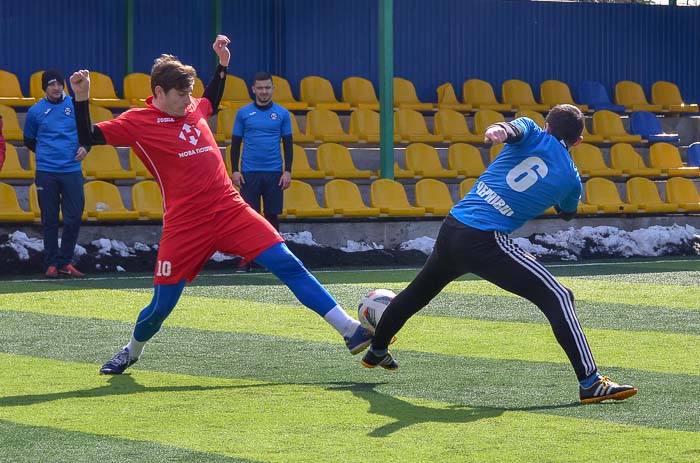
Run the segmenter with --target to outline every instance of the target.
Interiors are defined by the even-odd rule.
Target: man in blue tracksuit
[[[588,343],[575,313],[573,293],[561,283],[531,255],[519,248],[507,235],[553,205],[566,221],[575,216],[582,189],[579,175],[567,149],[580,143],[583,129],[583,114],[573,105],[557,105],[547,115],[544,131],[528,118],[520,118],[488,127],[485,133],[485,143],[506,143],[505,148],[481,176],[468,194],[454,206],[440,228],[433,251],[416,277],[389,305],[379,322],[369,350],[362,360],[362,365],[368,368],[379,366],[389,370],[396,370],[399,366],[387,349],[390,341],[411,316],[428,304],[448,283],[467,273],[472,273],[534,303],[546,316],[558,342],[567,355],[579,381],[581,403],[592,403],[610,399],[623,400],[636,394],[637,389],[632,386],[618,384],[599,374]]]
[[[64,80],[59,71],[49,70],[42,74],[42,87],[47,95],[28,110],[24,126],[24,141],[26,146],[36,154],[36,169],[35,180],[43,228],[46,276],[52,278],[60,276],[81,277],[85,275],[75,268],[72,263],[74,250],[78,236],[84,204],[83,178],[81,164],[87,153],[88,148],[79,145],[72,98],[64,93]],[[58,242],[59,212],[63,213],[63,229],[60,248]]]

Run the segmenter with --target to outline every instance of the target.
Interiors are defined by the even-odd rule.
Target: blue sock
[[[177,303],[184,288],[185,284],[185,279],[176,284],[168,285],[154,285],[154,294],[151,303],[140,312],[133,334],[134,339],[140,342],[145,342],[152,338],[159,330],[163,322],[172,311]]]
[[[277,243],[264,251],[254,259],[255,262],[265,267],[278,278],[287,285],[301,303],[323,317],[337,305],[336,301],[318,281],[304,266],[301,262],[287,247],[285,243]]]
[[[591,375],[583,380],[580,381],[580,385],[584,388],[588,388],[590,387],[603,376],[596,372]]]

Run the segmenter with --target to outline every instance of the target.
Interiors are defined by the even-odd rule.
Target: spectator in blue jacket
[[[84,203],[83,178],[81,163],[90,148],[79,145],[72,98],[64,93],[64,79],[59,71],[49,70],[42,74],[42,88],[45,92],[46,96],[29,109],[24,126],[24,143],[36,155],[36,169],[35,182],[37,190],[43,230],[46,276],[52,278],[60,276],[81,277],[85,275],[73,266],[73,256],[78,237]],[[63,213],[63,230],[59,249],[58,239],[59,211]]]

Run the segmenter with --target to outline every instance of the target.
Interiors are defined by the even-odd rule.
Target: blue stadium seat
[[[625,113],[625,107],[621,105],[613,104],[605,88],[600,82],[594,81],[583,81],[579,86],[579,102],[587,105],[595,111],[602,110],[607,110],[618,113]]]
[[[646,111],[636,111],[630,114],[630,133],[641,135],[643,139],[648,140],[649,143],[659,142],[678,143],[680,142],[680,138],[678,134],[669,133],[665,133],[657,117],[653,113]]]
[[[700,142],[695,142],[690,145],[687,152],[687,162],[688,166],[700,166]]]

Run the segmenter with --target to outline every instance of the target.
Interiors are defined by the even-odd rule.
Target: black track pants
[[[573,293],[556,280],[554,276],[531,255],[523,251],[506,235],[499,232],[478,230],[463,224],[449,215],[441,226],[433,251],[416,277],[392,302],[382,316],[371,345],[378,350],[386,348],[390,339],[400,330],[409,318],[424,307],[450,282],[462,275],[472,273],[534,303],[546,316],[557,340],[567,355],[580,381],[598,370],[575,312]]]

